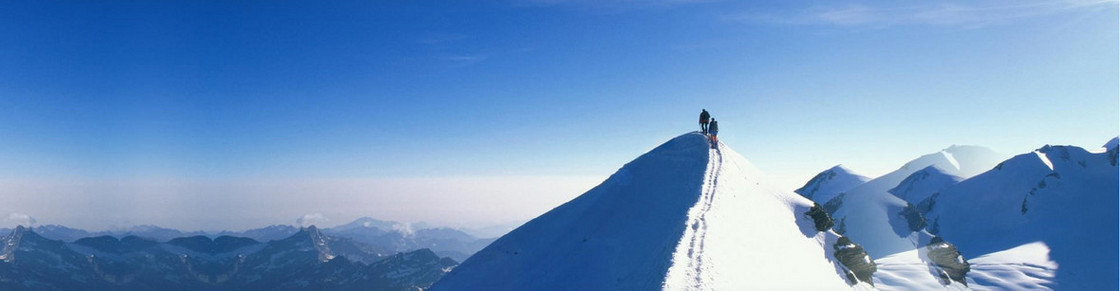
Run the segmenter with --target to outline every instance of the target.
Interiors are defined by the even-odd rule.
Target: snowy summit
[[[600,185],[512,231],[470,258],[433,286],[433,290],[615,290],[683,289],[760,290],[789,289],[828,290],[872,287],[857,278],[869,278],[866,271],[850,271],[837,257],[851,257],[851,265],[870,264],[866,254],[855,252],[859,247],[825,227],[818,226],[809,215],[813,202],[792,192],[778,190],[768,185],[763,174],[743,157],[723,144],[711,149],[705,136],[699,133],[689,133],[672,139],[624,166]]]
[[[836,195],[868,181],[870,178],[855,173],[849,169],[841,165],[837,165],[816,175],[802,187],[794,191],[799,194],[818,203],[823,204],[835,197]]]

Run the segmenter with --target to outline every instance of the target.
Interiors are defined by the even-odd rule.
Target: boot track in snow
[[[707,222],[707,214],[712,207],[719,176],[722,168],[722,156],[717,143],[716,147],[709,151],[709,161],[705,176],[705,183],[696,208],[690,210],[689,221],[689,228],[687,226],[685,235],[689,239],[687,276],[691,282],[690,286],[694,289],[704,289],[703,285],[705,281],[704,272],[703,256],[705,247],[705,241],[708,227]]]

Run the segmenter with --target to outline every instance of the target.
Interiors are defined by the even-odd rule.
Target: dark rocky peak
[[[324,235],[316,226],[312,225],[307,227],[301,227],[297,232],[286,238],[279,241],[304,241],[312,239],[317,238],[323,237]]]
[[[209,250],[213,243],[213,240],[208,237],[204,236],[193,236],[189,237],[185,237],[177,238],[171,240],[167,242],[167,244],[182,247],[190,250],[209,253]]]
[[[811,209],[803,214],[813,219],[815,228],[819,232],[828,231],[834,224],[833,220],[825,210],[820,204],[814,202],[814,203]]]
[[[132,252],[148,248],[157,246],[158,242],[154,240],[135,236],[128,236],[118,239],[114,237],[106,235],[102,236],[78,239],[74,244],[89,247],[104,252],[121,254],[122,253]]]
[[[103,236],[89,237],[80,239],[74,242],[74,244],[88,247],[99,250],[112,252],[119,243],[119,239],[108,235]]]
[[[967,282],[965,276],[971,270],[970,265],[963,257],[954,245],[945,241],[940,237],[934,237],[926,247],[926,253],[927,257],[933,264],[937,266],[938,275],[943,282],[948,285],[948,280],[956,281],[967,286]]]
[[[425,248],[405,253],[400,253],[387,257],[373,265],[384,265],[389,264],[394,265],[398,265],[402,264],[407,265],[444,264],[449,263],[453,266],[459,264],[452,259],[439,257],[434,251],[427,248]]]
[[[314,225],[312,225],[302,230],[305,232],[313,238],[315,238],[323,236],[323,235],[319,228],[318,228]]]
[[[265,242],[284,239],[298,232],[301,229],[290,225],[272,225],[261,228],[251,229],[239,232],[231,231],[223,231],[218,233],[219,236],[226,235],[230,236],[251,238],[260,242]]]
[[[245,238],[226,236],[222,236],[214,239],[204,236],[191,236],[193,237],[176,238],[168,242],[169,245],[174,245],[198,252],[213,254],[224,253],[260,243],[255,240],[249,238]]]
[[[834,256],[841,264],[845,269],[845,274],[850,283],[854,284],[860,281],[873,285],[873,273],[877,271],[877,266],[875,262],[871,260],[869,256],[862,246],[854,242],[847,237],[841,236],[833,246]]]
[[[13,229],[9,235],[3,241],[10,244],[14,242],[16,244],[27,242],[37,243],[44,242],[58,243],[61,244],[62,242],[41,236],[32,228],[20,225]]]
[[[429,287],[458,265],[455,260],[445,257],[441,258],[429,249],[425,248],[406,253],[400,253],[371,264],[365,273],[382,274],[382,279],[391,280],[393,285],[404,286],[417,286],[421,288]]]
[[[418,250],[406,253],[401,253],[394,256],[399,256],[405,260],[438,260],[440,257],[431,250],[427,248],[423,248]]]
[[[22,241],[25,234],[29,232],[21,224],[14,229],[0,241],[4,245],[0,245],[0,260],[8,261],[12,259],[12,255],[19,247],[19,245]]]
[[[420,264],[435,264],[446,268],[450,268],[458,265],[458,262],[448,257],[441,257],[428,248],[421,249],[406,253],[402,253],[389,257],[392,259],[398,259],[403,262],[410,262]]]
[[[402,226],[402,223],[391,221],[380,220],[369,217],[361,217],[349,223],[329,228],[333,231],[342,231],[358,229],[375,230],[379,230],[382,232],[390,232]]]
[[[135,236],[126,236],[122,238],[121,237],[120,242],[122,246],[131,249],[141,249],[156,246],[158,243],[158,241],[152,239]]]
[[[303,251],[315,251],[320,262],[327,262],[335,257],[330,248],[330,242],[332,238],[322,233],[316,226],[313,225],[305,228],[301,228],[299,232],[285,239],[268,242],[271,248],[282,250],[294,248]]]
[[[462,241],[469,241],[477,239],[473,236],[459,230],[443,227],[439,228],[432,228],[416,230],[414,235],[418,237],[436,239],[446,239]]]
[[[110,235],[109,231],[104,231],[93,233],[85,230],[72,228],[60,225],[52,224],[42,225],[35,227],[35,231],[44,237],[51,239],[60,240],[68,242],[72,242],[82,238],[103,235]]]
[[[25,228],[23,225],[19,225],[14,229],[12,229],[12,232],[7,236],[10,237],[16,237],[21,236],[25,233],[29,231],[29,228]]]
[[[220,236],[215,238],[213,242],[216,249],[220,252],[230,251],[241,248],[261,243],[250,238],[227,236]]]

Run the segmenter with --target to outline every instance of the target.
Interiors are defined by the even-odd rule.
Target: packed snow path
[[[811,218],[802,214],[812,208],[812,202],[791,192],[774,189],[766,183],[765,175],[732,149],[723,144],[717,144],[715,150],[709,146],[705,150],[707,164],[695,199],[684,218],[685,227],[673,254],[672,263],[661,286],[663,290],[849,290],[853,287],[846,283],[839,267],[833,264],[830,250],[838,235],[832,232],[817,232]]]
[[[690,288],[702,290],[704,281],[711,281],[704,278],[706,266],[703,262],[704,248],[708,226],[707,215],[711,209],[718,183],[718,179],[722,166],[722,154],[717,146],[709,151],[709,162],[706,170],[705,179],[699,202],[689,212],[688,227],[684,236],[689,241],[688,248],[688,271],[687,275],[691,280]]]

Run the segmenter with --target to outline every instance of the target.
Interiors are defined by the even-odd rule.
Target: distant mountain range
[[[427,248],[439,255],[450,257],[458,261],[463,260],[492,242],[496,238],[480,238],[457,229],[442,227],[430,227],[423,223],[412,224],[374,219],[369,217],[362,217],[349,223],[329,228],[323,228],[321,231],[334,237],[349,238],[369,245],[373,252],[381,254],[390,254]],[[300,228],[289,225],[274,225],[242,231],[231,231],[209,232],[198,231],[188,232],[151,225],[141,225],[124,229],[93,232],[64,226],[51,224],[34,227],[35,232],[44,238],[69,242],[74,242],[84,238],[107,236],[118,238],[133,236],[161,242],[166,242],[179,238],[197,236],[204,236],[212,239],[222,236],[247,238],[262,242],[285,239],[298,232]],[[11,232],[11,229],[0,229],[0,234]],[[497,231],[487,229],[491,234]]]
[[[481,239],[473,236],[462,231],[450,228],[427,228],[413,229],[412,225],[397,222],[377,220],[369,217],[363,217],[352,222],[323,230],[324,232],[335,236],[351,238],[355,240],[384,248],[387,252],[400,252],[424,248],[429,248],[441,256],[447,256],[461,261],[493,242],[495,238]]]
[[[381,252],[378,248],[352,239],[327,235],[314,226],[299,229],[287,238],[263,242],[248,238],[222,235],[215,238],[200,236],[180,237],[163,242],[131,235],[120,238],[109,236],[88,237],[69,242],[44,237],[35,230],[19,226],[2,239],[3,246],[0,250],[0,290],[46,289],[87,290],[279,290],[293,289],[314,290],[415,290],[428,287],[458,264],[454,259],[440,257],[428,249],[393,254]]]

